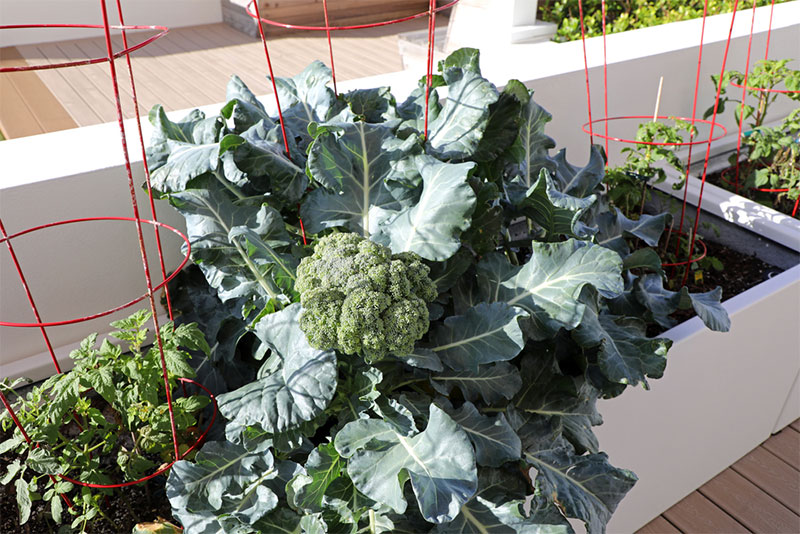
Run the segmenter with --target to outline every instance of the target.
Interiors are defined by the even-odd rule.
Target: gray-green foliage
[[[593,148],[586,167],[571,166],[543,130],[551,118],[520,82],[511,81],[502,92],[480,74],[477,51],[464,48],[444,61],[431,89],[429,138],[424,133],[424,84],[400,104],[387,88],[358,90],[336,97],[327,85],[331,74],[320,62],[278,85],[290,143],[288,156],[279,149],[276,113],[260,103],[237,77],[230,82],[228,103],[216,119],[193,114],[175,124],[159,111],[151,164],[163,179],[156,184],[187,217],[193,258],[236,321],[225,314],[203,313],[228,357],[213,360],[219,372],[260,361],[255,381],[218,397],[229,442],[206,445],[197,462],[180,462],[167,484],[174,512],[191,534],[213,527],[222,532],[573,532],[566,518],[583,520],[591,533],[601,533],[617,504],[637,479],[631,472],[610,465],[591,429],[602,422],[595,402],[662,375],[670,340],[646,336],[646,323],[669,324],[676,308],[693,306],[713,328],[724,330],[726,316],[716,293],[701,296],[663,290],[661,267],[648,246],[657,243],[667,219],[657,216],[630,221],[611,208],[602,188],[604,169],[601,153]],[[329,280],[348,280],[336,270],[351,261],[346,253],[315,269],[308,257],[338,240],[415,261],[430,280],[422,339],[380,356],[318,340],[339,341],[339,333],[323,321],[302,332],[302,323],[370,290],[372,282],[362,276],[333,289]],[[196,128],[196,142],[216,146],[216,161],[198,147],[193,168],[168,150],[182,149]],[[186,481],[202,480],[230,455],[217,485],[195,492]],[[380,327],[366,302],[351,305],[365,330]],[[274,469],[284,464],[296,470],[286,481]],[[301,301],[313,287],[321,288],[315,298]],[[264,497],[257,507],[251,500],[257,491]],[[201,135],[212,126],[213,137],[213,143]],[[521,505],[531,495],[531,514]],[[436,93],[445,84],[447,100]]]

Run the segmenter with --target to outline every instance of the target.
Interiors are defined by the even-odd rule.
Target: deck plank
[[[800,510],[800,472],[760,446],[744,457],[731,467],[735,471],[763,490],[772,497],[796,513]]]
[[[141,114],[145,113],[157,102],[170,111],[221,102],[225,99],[225,88],[232,74],[236,74],[257,94],[266,95],[272,92],[266,77],[268,69],[261,41],[221,23],[173,29],[165,36],[131,54]],[[397,43],[397,33],[426,28],[427,20],[423,18],[390,26],[333,34],[333,43],[337,80],[341,81],[400,70],[402,63]],[[116,106],[113,97],[108,66],[104,64],[48,71],[40,77],[78,126],[116,120]],[[268,44],[275,76],[294,76],[314,60],[330,63],[326,37],[323,32],[298,32],[277,36],[267,27]],[[26,59],[44,62],[75,58],[105,56],[105,43],[101,37],[23,47],[22,53]],[[125,60],[116,62],[125,117],[133,116],[132,101]],[[140,32],[131,32],[129,40],[139,42],[146,37]],[[447,25],[447,17],[437,17],[437,24]],[[115,50],[119,48],[120,36],[115,36]]]
[[[732,517],[752,531],[760,533],[793,533],[800,532],[800,517],[739,474],[731,469],[727,469],[700,488],[699,492],[712,501]]]
[[[800,432],[800,419],[799,419],[790,424],[789,427],[792,428],[797,431]]]
[[[637,531],[637,534],[682,534],[682,531],[677,528],[662,516],[659,516]]]
[[[800,432],[797,431],[790,427],[786,427],[778,433],[774,435],[763,444],[763,447],[783,460],[798,470],[800,470]]]
[[[0,128],[6,138],[14,138],[73,128],[78,126],[35,71],[26,71],[0,74],[0,92],[3,96],[0,100]],[[23,66],[28,64],[21,53],[14,47],[0,48],[0,63],[4,66]]]
[[[748,529],[702,494],[693,492],[662,514],[668,521],[682,531],[691,533],[728,534],[749,533]]]

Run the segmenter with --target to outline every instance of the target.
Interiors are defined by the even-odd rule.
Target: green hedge
[[[702,17],[704,1],[700,0],[659,0],[655,1],[633,0],[607,1],[607,34],[695,18]],[[538,19],[559,24],[554,41],[565,42],[581,38],[578,0],[540,0],[538,7]],[[585,29],[587,37],[602,35],[601,0],[585,0],[583,4]],[[708,15],[730,12],[733,2],[720,0],[709,0]],[[739,9],[752,7],[752,2],[745,0],[739,3]],[[757,0],[757,6],[769,5],[772,0]],[[777,4],[789,0],[776,0]]]

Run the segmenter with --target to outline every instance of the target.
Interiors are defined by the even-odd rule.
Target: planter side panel
[[[795,333],[787,333],[784,319],[800,317],[800,267],[796,267],[728,301],[725,305],[732,317],[732,331],[724,334],[707,331],[696,317],[664,334],[676,341],[670,353],[665,378],[651,382],[651,392],[640,389],[627,392],[620,398],[602,403],[600,409],[605,423],[596,429],[599,441],[615,465],[633,470],[641,479],[622,503],[609,524],[609,532],[634,532],[747,453],[769,437],[788,397],[800,365],[800,347]]]
[[[791,390],[787,398],[783,409],[779,417],[773,430],[774,433],[779,431],[799,418],[800,418],[800,373],[796,376]],[[800,338],[796,338],[795,341],[800,347]]]

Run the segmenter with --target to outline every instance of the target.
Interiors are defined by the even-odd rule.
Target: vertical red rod
[[[133,103],[140,145],[146,185],[148,194],[152,220],[157,221],[157,215],[151,185],[151,178],[148,165],[142,128],[139,107],[130,54],[125,54],[131,86]],[[160,233],[159,225],[154,225],[155,238],[162,280],[167,278]],[[172,305],[168,287],[168,285],[164,285],[164,290],[167,306],[169,319],[174,320]],[[120,26],[124,27],[125,24],[120,0],[116,0],[118,14]],[[124,49],[129,48],[128,43],[126,30],[122,29],[121,33],[123,42]]]
[[[287,156],[291,157],[284,121],[280,104],[279,97],[267,44],[264,33],[262,20],[260,15],[259,4],[259,0],[253,0],[259,31],[268,65],[268,67],[278,111],[279,119]]]
[[[0,232],[5,241],[21,283],[36,320],[39,324],[43,322],[41,318],[29,287],[20,265],[12,244],[9,239],[1,219],[0,220]],[[62,372],[56,357],[48,335],[44,327],[40,325],[39,329],[42,334],[56,371],[60,375]]]
[[[172,397],[170,389],[163,346],[163,341],[161,337],[158,318],[146,249],[144,243],[143,233],[130,160],[127,145],[127,141],[119,89],[118,78],[116,71],[107,10],[106,0],[100,0],[103,19],[106,47],[115,100],[118,123],[120,130],[122,148],[125,160],[125,164],[134,217],[137,221],[137,233],[150,306],[155,332],[154,332],[160,353],[163,379],[165,386],[176,462],[180,456],[172,403]]]
[[[769,50],[771,33],[773,17],[774,10],[775,0],[772,0],[771,5],[769,23],[766,44],[764,60],[768,60],[769,54]]]
[[[692,127],[695,126],[697,104],[701,70],[704,40],[704,33],[707,15],[708,0],[705,0],[704,5],[697,65],[692,114]],[[680,223],[678,229],[678,237],[675,250],[676,258],[680,251],[680,237],[683,230],[687,200],[689,180],[688,180],[692,158],[692,151],[693,147],[692,142],[694,135],[693,131],[690,131],[690,139],[684,184],[684,192],[683,201],[681,209]]]
[[[594,145],[591,101],[588,68],[584,19],[582,4],[582,0],[578,1],[581,34],[581,38],[583,47],[584,65],[587,101],[587,106],[590,134],[590,144]],[[608,159],[608,155],[606,152],[606,156]]]
[[[338,98],[338,93],[336,83],[336,78],[334,61],[329,20],[327,4],[327,0],[323,0],[323,6],[326,29],[327,39],[328,43],[331,66],[334,91],[335,94]]]
[[[426,80],[425,107],[424,132],[424,138],[427,139],[428,133],[429,111],[429,102],[432,83],[434,56],[435,26],[435,0],[429,0],[429,7],[428,32],[428,46],[427,57]]]
[[[750,32],[748,40],[748,44],[744,74],[744,79],[742,91],[741,108],[738,124],[736,167],[734,187],[737,195],[739,192],[740,162],[741,152],[744,108],[747,92],[749,69],[749,65],[754,27],[754,23],[756,8],[756,0],[753,0]],[[762,92],[761,97],[765,97]]]
[[[602,18],[603,48],[603,65],[604,87],[604,99],[605,149],[607,157],[609,152],[608,125],[608,91],[607,68],[607,57],[606,34],[606,2],[603,0],[601,4]]]
[[[800,197],[798,197],[795,202],[795,204],[792,212],[792,216],[795,217],[796,216],[798,212],[798,208],[800,207]]]
[[[30,445],[34,445],[18,419],[14,411],[1,389],[0,392],[0,400],[11,417],[16,426],[20,431],[26,442]],[[73,504],[66,495],[62,493],[63,494],[59,494],[68,506],[69,508],[73,508]],[[56,481],[52,475],[48,475],[49,478],[55,485]]]
[[[706,181],[712,141],[716,124],[717,109],[721,93],[722,84],[718,82],[714,105],[709,137],[706,148],[703,171],[694,224],[689,251],[690,259],[693,252],[696,238],[696,234],[699,223],[704,187]],[[720,75],[720,82],[724,74],[734,26],[735,18],[738,7],[738,0],[734,0],[734,3],[730,27],[723,58]],[[690,267],[689,263],[686,264],[682,284],[685,285],[688,275]]]

